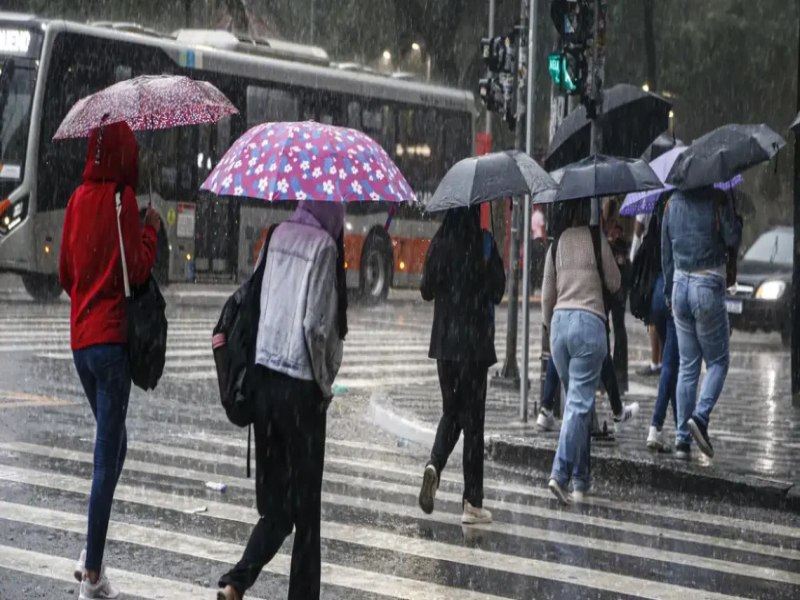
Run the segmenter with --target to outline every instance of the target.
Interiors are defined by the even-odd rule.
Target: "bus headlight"
[[[7,199],[0,201],[0,234],[7,234],[22,223],[26,215],[26,200],[21,200],[13,204]]]
[[[756,293],[756,298],[764,300],[768,300],[772,301],[777,300],[784,294],[786,287],[786,283],[782,281],[767,281],[759,287]]]

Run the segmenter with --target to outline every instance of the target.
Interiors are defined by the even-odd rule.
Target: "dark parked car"
[[[792,228],[781,226],[763,232],[739,261],[736,290],[733,295],[729,294],[725,301],[732,328],[750,331],[760,330],[780,332],[784,346],[789,346],[791,339],[791,308],[794,234]]]

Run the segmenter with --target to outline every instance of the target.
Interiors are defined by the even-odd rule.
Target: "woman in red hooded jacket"
[[[87,542],[75,570],[75,576],[81,582],[80,599],[115,598],[119,595],[104,576],[103,555],[114,491],[126,456],[126,435],[125,422],[131,383],[127,350],[127,320],[115,201],[116,190],[123,191],[120,218],[130,284],[135,285],[146,282],[156,258],[156,242],[160,221],[156,212],[148,208],[144,227],[140,226],[135,191],[138,178],[138,146],[133,133],[126,123],[117,123],[92,131],[82,183],[76,190],[67,205],[62,237],[59,271],[61,285],[71,299],[70,333],[75,365],[96,421],[93,479],[88,511]]]

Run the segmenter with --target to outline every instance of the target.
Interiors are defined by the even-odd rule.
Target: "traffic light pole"
[[[530,270],[531,198],[527,195],[524,199],[522,288],[522,376],[520,380],[520,417],[522,422],[528,422],[528,413],[530,342]],[[526,105],[526,119],[525,123],[526,137],[526,151],[530,156],[534,156],[535,122],[535,103],[534,88],[537,70],[537,32],[538,4],[537,0],[529,0],[528,31],[527,39],[528,45]]]
[[[510,265],[508,281],[508,307],[506,353],[504,364],[500,372],[492,381],[493,385],[510,386],[517,387],[520,383],[520,373],[517,361],[517,345],[519,302],[520,248],[520,233],[521,207],[522,198],[517,196],[512,199],[512,215],[509,259]],[[520,69],[525,49],[521,30],[517,36],[517,46],[514,88],[516,94],[517,120],[515,132],[515,147],[518,151],[523,149],[525,142],[525,123],[526,116],[520,108],[525,103],[526,87],[520,85]],[[526,25],[528,13],[528,0],[521,0],[521,22]]]
[[[800,408],[800,247],[795,243],[792,288],[792,309],[793,321],[791,362],[792,384],[792,405]],[[800,240],[800,132],[795,132],[794,180],[794,232],[795,240]],[[798,73],[797,106],[800,112],[800,37],[798,44]]]
[[[489,0],[488,32],[489,38],[494,37],[495,31],[495,12],[496,14],[495,0]],[[485,132],[490,135],[492,134],[492,120],[493,118],[492,111],[487,109],[486,113]]]

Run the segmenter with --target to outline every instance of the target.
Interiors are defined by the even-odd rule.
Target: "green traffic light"
[[[565,55],[561,53],[553,53],[548,56],[548,63],[549,73],[556,86],[568,92],[573,92],[577,91],[577,87],[572,80],[567,70],[567,60]]]

